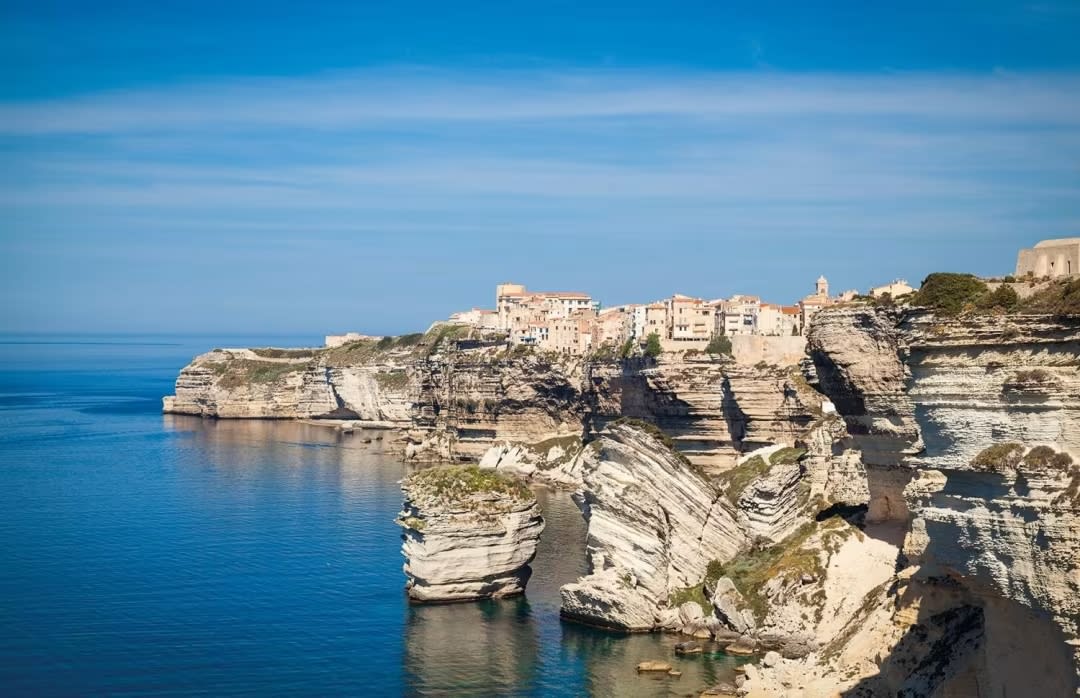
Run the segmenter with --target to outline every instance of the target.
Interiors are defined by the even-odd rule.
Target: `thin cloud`
[[[841,117],[973,120],[982,123],[1075,124],[1080,108],[1080,76],[1069,74],[922,75],[918,74],[863,76],[760,74],[628,74],[616,72],[547,73],[543,72],[497,73],[482,77],[415,70],[395,70],[303,79],[249,80],[159,89],[116,91],[59,100],[0,104],[0,134],[18,135],[132,133],[195,129],[286,128],[345,130],[388,124],[525,122],[591,119],[667,118],[711,121],[746,117]]]

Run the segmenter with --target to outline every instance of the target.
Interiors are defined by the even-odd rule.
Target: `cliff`
[[[408,424],[415,393],[410,371],[420,349],[413,345],[398,346],[393,342],[381,344],[373,339],[331,349],[217,349],[197,357],[181,371],[176,381],[175,395],[163,398],[163,412],[225,418],[332,418]]]
[[[406,457],[420,462],[483,461],[487,466],[567,485],[580,484],[580,469],[576,462],[584,440],[613,419],[630,415],[659,425],[691,461],[715,473],[731,467],[744,453],[772,443],[792,444],[819,413],[819,397],[805,383],[795,365],[750,364],[693,352],[666,354],[658,359],[617,360],[553,354],[476,339],[465,326],[441,325],[423,335],[353,341],[337,347],[306,350],[256,349],[216,350],[199,356],[179,373],[175,394],[164,399],[164,412],[226,418],[341,419],[388,423],[403,429],[407,438]]]
[[[632,631],[651,630],[662,625],[661,611],[670,607],[669,598],[678,591],[700,583],[712,557],[732,558],[747,542],[734,519],[732,504],[686,461],[641,427],[615,423],[590,445],[583,464],[584,487],[579,501],[588,524],[587,551],[591,574],[562,588],[562,615],[581,622]]]
[[[1080,470],[1072,463],[1080,445],[1080,317],[1018,314],[942,317],[920,309],[831,308],[816,315],[808,338],[813,367],[808,373],[838,408],[847,434],[834,433],[835,451],[860,455],[866,485],[867,535],[899,529],[904,544],[891,581],[866,593],[857,616],[840,629],[813,662],[781,662],[751,673],[744,687],[752,695],[783,695],[792,684],[815,690],[843,690],[845,695],[1073,695],[1080,686],[1080,531],[1078,517]],[[831,469],[844,469],[834,456]]]
[[[403,482],[404,504],[397,521],[404,531],[402,551],[406,559],[407,590],[410,599],[417,602],[452,602],[523,594],[531,571],[527,564],[533,559],[544,524],[536,499],[526,487],[495,474],[481,471],[475,467],[448,466],[429,469],[410,476]]]

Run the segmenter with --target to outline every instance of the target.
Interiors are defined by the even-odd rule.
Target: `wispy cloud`
[[[706,120],[778,116],[903,117],[1053,124],[1072,124],[1080,107],[1080,77],[1070,74],[1014,75],[1009,74],[932,76],[905,74],[865,77],[775,74],[686,74],[601,72],[523,72],[487,74],[482,80],[471,75],[414,69],[301,79],[257,79],[150,90],[119,91],[54,101],[0,105],[0,133],[29,134],[141,132],[193,128],[272,128],[351,129],[368,125],[405,123],[532,121],[668,117]]]
[[[53,256],[116,260],[122,270],[171,258],[206,267],[224,284],[223,266],[255,263],[278,274],[293,274],[296,261],[310,254],[308,284],[317,288],[329,269],[342,278],[352,273],[347,248],[382,260],[362,281],[385,284],[396,260],[426,260],[428,274],[438,273],[443,258],[462,274],[509,276],[511,271],[579,287],[597,255],[619,261],[608,290],[615,295],[629,279],[649,279],[656,289],[636,289],[635,300],[670,291],[692,275],[724,284],[708,293],[750,288],[785,299],[801,289],[800,268],[843,269],[854,285],[951,266],[947,254],[963,254],[967,269],[1007,270],[1012,249],[1035,238],[1074,233],[1080,217],[1080,74],[827,74],[568,71],[460,73],[404,68],[308,78],[250,79],[85,95],[58,100],[0,103],[0,216],[0,257],[20,258],[2,282],[60,303],[81,297],[72,280],[97,274],[96,266],[64,267]],[[684,244],[633,253],[642,242],[659,239]],[[748,264],[720,264],[733,253],[744,256]],[[134,256],[154,239],[163,247]],[[855,262],[888,259],[888,266]],[[589,282],[603,295],[603,279]],[[572,248],[576,258],[556,255]]]

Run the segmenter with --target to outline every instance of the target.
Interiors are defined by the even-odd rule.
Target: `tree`
[[[659,335],[655,332],[648,335],[644,352],[646,356],[653,358],[659,356],[662,351]]]
[[[711,339],[705,350],[708,354],[719,354],[731,356],[732,352],[732,344],[729,337],[722,335],[717,335]]]
[[[914,305],[930,308],[943,315],[957,315],[966,310],[969,306],[973,308],[978,301],[988,293],[987,285],[972,274],[946,273],[932,273],[925,278],[919,291],[915,293],[912,301]]]

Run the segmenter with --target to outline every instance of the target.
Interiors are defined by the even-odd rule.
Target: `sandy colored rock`
[[[401,485],[406,498],[397,522],[405,532],[402,551],[406,559],[404,570],[408,578],[407,589],[410,599],[419,602],[445,602],[509,596],[523,593],[531,571],[528,565],[534,556],[544,522],[535,498],[526,487],[493,473],[486,473],[474,467],[446,466],[428,469],[407,478]]]

